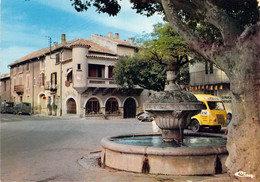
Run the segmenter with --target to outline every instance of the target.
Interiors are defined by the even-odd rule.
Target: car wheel
[[[219,132],[221,130],[221,126],[213,126],[212,128],[214,132]]]
[[[196,120],[192,120],[191,125],[191,130],[196,133],[197,132],[200,130],[200,125],[198,121]]]

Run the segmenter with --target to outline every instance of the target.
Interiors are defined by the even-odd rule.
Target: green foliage
[[[141,87],[146,89],[150,89],[158,91],[164,90],[165,80],[166,82],[165,66],[158,63],[152,60],[146,59],[146,57],[143,57],[140,53],[136,53],[133,57],[121,57],[117,63],[116,64],[114,70],[114,79],[116,80],[117,84],[125,88],[129,89],[134,88],[136,84],[137,85]]]
[[[117,15],[121,8],[121,6],[119,5],[117,0],[69,0],[73,2],[72,5],[75,9],[75,10],[79,12],[83,11],[87,11],[89,7],[93,6],[96,7],[96,11],[99,13],[107,13],[111,16],[113,16]]]
[[[188,46],[176,32],[172,29],[168,23],[164,24],[163,23],[159,23],[155,25],[154,24],[154,29],[152,33],[150,35],[150,40],[145,40],[143,41],[143,45],[144,49],[143,50],[144,54],[145,54],[150,57],[151,55],[154,59],[158,59],[159,63],[165,61],[165,63],[171,62],[179,58],[179,60],[181,56],[185,56],[192,53],[189,47]]]
[[[188,61],[187,55],[192,53],[187,45],[169,25],[170,24],[166,24],[159,23],[154,26],[154,31],[149,34],[144,34],[141,38],[137,38],[136,41],[143,46],[142,47],[139,52],[132,57],[122,57],[117,63],[114,70],[115,74],[114,77],[118,85],[122,86],[124,88],[132,88],[136,85],[148,89],[159,91],[163,90],[165,85],[166,79],[166,64],[174,62],[177,64],[177,83],[185,84],[189,84],[189,78]]]
[[[216,41],[214,40],[220,41],[222,38],[220,32],[221,31],[211,24],[207,23],[207,19],[204,15],[204,9],[201,5],[203,1],[199,2],[193,1],[186,1],[176,0],[176,4],[177,4],[175,8],[179,10],[179,14],[190,27],[201,36],[201,38],[209,42]],[[224,10],[227,14],[230,17],[236,21],[238,25],[240,25],[242,30],[251,25],[256,23],[259,19],[259,15],[258,0],[211,0],[210,2],[220,9]],[[90,6],[95,6],[98,13],[106,13],[112,16],[116,15],[120,12],[121,8],[118,0],[69,0],[72,1],[72,6],[78,11],[87,11]],[[157,0],[142,1],[140,0],[129,0],[132,4],[132,9],[135,9],[137,13],[147,16],[151,16],[156,13],[165,14],[161,3]]]
[[[248,26],[254,24],[258,21],[259,17],[258,1],[256,0],[215,0],[216,5],[226,11],[228,15],[235,19],[243,26]]]

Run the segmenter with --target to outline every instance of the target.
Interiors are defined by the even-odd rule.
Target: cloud
[[[71,5],[71,1],[57,0],[48,1],[44,0],[38,0],[37,3],[68,12],[85,19],[85,20],[100,23],[108,27],[111,27],[134,33],[140,34],[145,31],[146,32],[151,32],[153,29],[153,25],[159,22],[162,22],[162,17],[158,15],[155,15],[151,17],[147,18],[146,16],[141,16],[143,15],[136,14],[135,10],[131,9],[131,5],[129,1],[127,0],[118,1],[122,6],[121,12],[116,16],[113,17],[106,14],[99,14],[95,12],[95,8],[91,8],[86,12],[76,12],[76,11]]]

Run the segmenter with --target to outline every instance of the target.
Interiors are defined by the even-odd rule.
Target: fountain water
[[[208,135],[204,136],[197,134],[184,134],[184,129],[188,127],[191,117],[199,113],[202,109],[202,105],[193,94],[182,90],[174,82],[176,78],[176,65],[170,64],[167,70],[167,76],[168,84],[167,84],[164,92],[157,92],[153,94],[148,102],[144,104],[145,110],[151,113],[155,116],[155,121],[156,123],[162,131],[162,136],[158,135],[130,135],[104,138],[101,142],[102,148],[101,163],[105,166],[121,170],[144,173],[180,175],[205,175],[226,172],[226,168],[224,164],[227,156],[226,143],[226,139],[223,137],[218,137],[214,135]]]

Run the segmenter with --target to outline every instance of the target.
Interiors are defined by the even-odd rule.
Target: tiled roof
[[[100,55],[102,56],[96,55],[94,55],[90,54],[86,56],[89,58],[92,58],[97,59],[101,58],[104,59],[117,60],[118,60],[118,57],[114,56],[104,56]]]
[[[110,54],[114,54],[115,56],[115,53],[106,48],[103,47],[89,40],[83,39],[74,39],[65,43],[57,44],[59,45],[53,46],[52,45],[51,50],[54,51],[61,48],[67,48],[71,49],[74,46],[85,46],[89,47],[90,46],[89,50],[92,51],[104,53]],[[8,65],[10,66],[32,59],[42,56],[46,54],[49,54],[50,50],[50,48],[48,47],[34,52],[29,54],[14,62]]]
[[[11,78],[10,77],[10,73],[6,73],[8,74],[4,74],[0,75],[0,80],[5,79]]]

